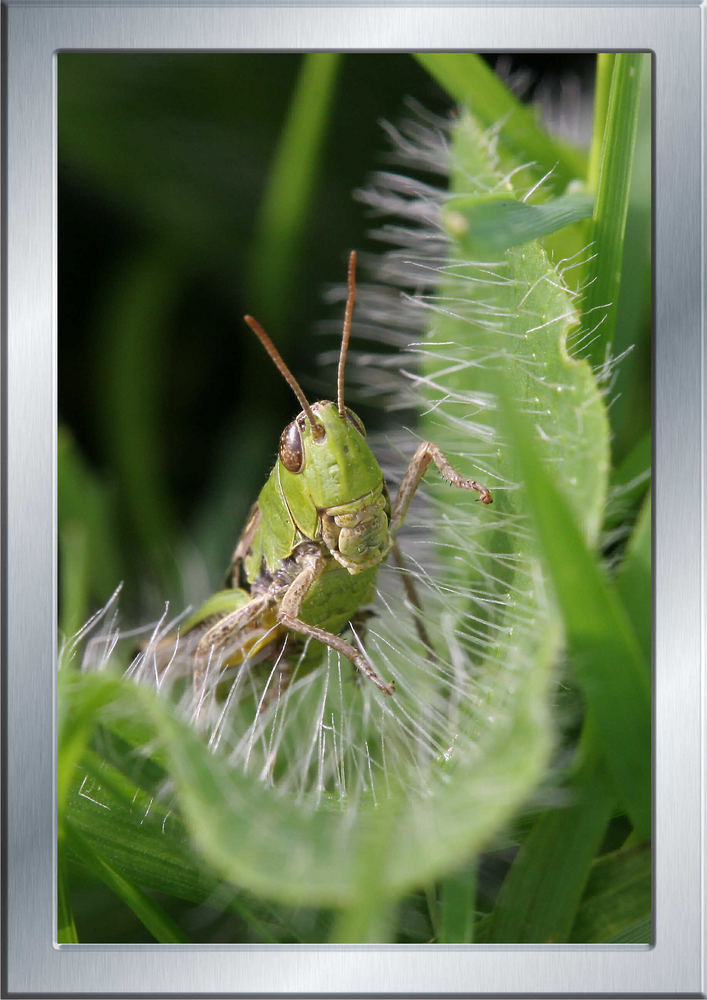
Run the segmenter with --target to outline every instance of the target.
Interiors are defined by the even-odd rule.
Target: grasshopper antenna
[[[349,257],[347,282],[348,280],[348,295],[346,305],[337,376],[337,404],[339,416],[345,418],[344,395],[344,372],[350,336],[352,315],[356,291],[355,273],[357,256],[356,251],[352,250]]]
[[[244,319],[247,324],[256,335],[264,347],[266,351],[296,396],[309,421],[312,428],[320,428],[320,424],[315,418],[312,410],[301,388],[261,324],[250,315],[245,315]]]

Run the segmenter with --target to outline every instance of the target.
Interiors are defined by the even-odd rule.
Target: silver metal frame
[[[7,253],[6,258],[6,683],[6,833],[5,990],[10,994],[290,993],[503,994],[704,994],[703,696],[700,675],[703,577],[702,498],[702,131],[702,10],[696,6],[472,6],[358,6],[316,2],[306,7],[283,6],[35,5],[14,2],[6,8]],[[400,946],[376,947],[54,946],[54,791],[56,312],[54,53],[58,50],[223,49],[444,50],[646,49],[655,51],[656,196],[655,502],[655,944],[652,948],[623,946]]]

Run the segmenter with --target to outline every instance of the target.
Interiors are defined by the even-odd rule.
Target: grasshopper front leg
[[[445,480],[456,487],[473,490],[480,494],[479,498],[485,505],[493,502],[489,489],[473,480],[461,477],[448,461],[438,446],[431,442],[427,441],[420,444],[409,464],[402,481],[391,514],[390,530],[392,537],[396,535],[402,525],[410,503],[430,463],[434,462]]]
[[[273,596],[266,593],[251,600],[247,603],[219,620],[207,630],[201,638],[196,648],[194,662],[193,686],[196,697],[200,697],[204,685],[207,668],[211,657],[220,653],[232,637],[266,611],[274,602]]]
[[[328,646],[346,657],[385,694],[392,695],[395,689],[394,683],[387,684],[381,679],[363,654],[353,646],[340,637],[321,628],[308,624],[298,617],[303,602],[309,589],[326,567],[326,561],[320,552],[308,558],[305,566],[293,581],[284,596],[276,619],[291,630],[312,638]]]

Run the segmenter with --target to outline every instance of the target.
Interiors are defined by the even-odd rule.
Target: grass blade
[[[440,887],[439,912],[439,943],[473,943],[476,898],[477,873],[474,864],[443,880]]]
[[[647,845],[616,851],[597,860],[594,864],[584,897],[571,932],[569,941],[586,943],[615,941],[648,943],[651,939],[651,852]]]
[[[318,163],[322,150],[328,118],[334,97],[336,80],[341,57],[338,53],[309,53],[304,56],[300,75],[269,175],[254,234],[249,282],[254,311],[267,326],[277,329],[284,325],[298,273],[299,248],[305,231],[304,225],[311,205]]]
[[[530,834],[523,844],[501,888],[484,940],[495,943],[522,942],[562,942],[567,940],[596,854],[607,826],[615,799],[613,786],[606,772],[600,743],[595,729],[589,720],[584,731],[576,765],[566,788],[569,805],[548,809],[536,822]]]
[[[602,145],[604,137],[615,54],[610,52],[602,52],[597,55],[595,85],[592,139],[587,168],[587,185],[590,191],[596,191],[597,187],[601,160]]]
[[[584,309],[585,315],[596,309],[604,309],[606,316],[591,347],[591,357],[594,363],[603,363],[607,349],[613,342],[622,269],[623,250],[629,201],[630,185],[636,138],[642,73],[647,56],[640,53],[618,53],[615,58],[612,75],[597,184],[591,236],[596,254],[585,298]]]
[[[616,575],[616,584],[619,595],[630,619],[642,649],[645,664],[648,668],[651,662],[652,636],[651,572],[652,518],[651,496],[649,495],[643,504],[624,558]]]
[[[89,533],[85,522],[74,520],[63,522],[59,529],[59,548],[60,554],[59,579],[59,595],[61,630],[65,636],[71,636],[79,629],[88,616],[90,585],[91,563],[89,541]]]
[[[118,580],[125,578],[124,565],[119,546],[115,541],[117,530],[116,510],[110,492],[91,469],[71,436],[65,428],[59,427],[57,437],[57,496],[60,557],[60,626],[65,636],[71,636],[86,620],[92,606],[101,606],[114,590]]]
[[[66,867],[66,860],[60,843],[58,855],[57,884],[57,940],[59,944],[73,944],[79,941],[70,900]]]
[[[605,515],[604,530],[610,531],[619,527],[631,516],[631,512],[638,508],[649,487],[651,467],[651,432],[649,428],[619,464],[613,469],[611,477],[611,490],[615,497]]]
[[[175,593],[179,585],[179,574],[175,561],[173,544],[177,521],[166,477],[165,442],[168,436],[161,424],[160,392],[164,390],[162,356],[168,348],[165,342],[176,291],[175,276],[163,251],[150,250],[132,260],[115,276],[115,285],[104,313],[105,318],[96,335],[101,353],[99,377],[96,386],[96,412],[100,414],[105,445],[119,489],[118,504],[133,525],[141,546],[152,553],[164,593]],[[117,371],[123,372],[120,379],[114,378]]]
[[[633,924],[616,934],[610,939],[610,943],[625,944],[650,944],[652,941],[652,916],[646,916],[637,921]]]
[[[639,835],[649,838],[651,826],[651,748],[649,671],[631,623],[613,585],[602,573],[594,556],[588,549],[565,500],[538,459],[536,445],[526,425],[510,402],[507,392],[501,387],[501,408],[520,471],[542,552],[563,618],[572,665],[604,743],[607,763],[623,802]]]
[[[95,873],[133,912],[159,943],[186,943],[186,939],[179,928],[169,915],[144,892],[118,872],[102,857],[96,853],[88,840],[73,828],[71,834],[79,849],[83,860]]]

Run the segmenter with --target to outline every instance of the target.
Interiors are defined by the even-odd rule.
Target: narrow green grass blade
[[[116,539],[118,533],[115,505],[108,489],[91,470],[73,439],[65,428],[59,426],[57,438],[57,503],[60,555],[60,627],[65,636],[70,636],[83,624],[94,607],[104,604],[115,588],[117,581],[124,578],[124,566]]]
[[[551,481],[549,473],[538,459],[536,444],[525,421],[518,414],[504,386],[499,386],[502,415],[515,455],[547,569],[553,582],[557,600],[563,617],[572,667],[582,688],[588,707],[593,714],[604,745],[607,764],[621,798],[639,835],[649,838],[651,826],[651,747],[649,671],[629,619],[611,582],[606,579],[585,542],[566,501]]]
[[[71,836],[76,833],[90,842],[95,852],[128,880],[150,889],[198,903],[210,900],[215,905],[231,906],[240,912],[232,890],[222,885],[214,874],[194,852],[179,814],[156,795],[135,784],[124,774],[91,751],[85,751],[67,803],[69,830],[66,847],[79,862],[83,858]]]
[[[591,868],[592,862],[600,846],[615,800],[613,784],[607,775],[602,752],[595,728],[588,719],[578,756],[579,760],[565,789],[567,804],[548,809],[538,820],[520,849],[501,889],[483,940],[494,943],[527,942],[549,943],[567,941]]]
[[[176,292],[176,275],[164,253],[155,249],[129,261],[115,277],[115,287],[104,306],[104,318],[96,334],[100,357],[95,392],[97,413],[118,486],[123,524],[130,525],[141,545],[151,553],[151,562],[157,567],[164,593],[178,593],[179,579],[173,548],[177,522],[166,480],[164,444],[168,431],[161,423],[160,393],[164,391],[162,354],[169,349],[167,334],[170,315]]]
[[[651,449],[651,432],[649,427],[619,465],[612,470],[611,481],[612,502],[606,513],[604,528],[609,531],[625,523],[633,511],[637,509],[649,486],[652,460]]]
[[[102,857],[95,852],[90,842],[74,829],[71,834],[80,850],[83,860],[106,885],[128,906],[159,943],[186,943],[186,938],[171,917],[143,891],[118,872]]]
[[[554,165],[554,171],[547,181],[547,187],[561,194],[571,180],[585,175],[585,160],[581,153],[549,136],[538,123],[534,110],[523,105],[502,82],[480,56],[472,53],[417,53],[416,58],[447,92],[462,105],[469,108],[484,127],[494,126],[503,121],[503,128],[499,134],[499,140],[515,157],[518,164],[536,160],[536,172],[543,174]]]
[[[504,192],[485,195],[476,195],[451,197],[443,214],[443,221],[470,259],[480,259],[489,254],[495,256],[507,249],[532,242],[575,222],[592,215],[593,197],[579,192],[567,194],[538,204],[529,204],[518,200]]]
[[[616,587],[642,649],[645,664],[649,668],[651,663],[652,637],[652,578],[651,574],[652,562],[652,507],[650,494],[642,507],[625,555],[616,576]]]
[[[439,910],[440,915],[438,943],[473,943],[475,915],[477,876],[476,867],[472,865],[455,873],[442,881],[440,885]]]
[[[91,676],[64,669],[59,672],[58,699],[58,771],[57,792],[59,831],[61,836],[67,823],[91,842],[98,853],[130,878],[154,889],[200,902],[216,891],[218,882],[195,857],[180,819],[151,791],[146,791],[102,757],[86,748],[101,715],[116,718],[110,707],[120,702],[123,684],[114,678]],[[148,770],[151,763],[133,750],[129,768]],[[65,849],[71,850],[71,836],[66,836]],[[149,731],[150,738],[154,738],[154,730]]]
[[[615,941],[649,942],[651,938],[651,851],[647,845],[616,851],[597,860],[594,864],[569,940],[578,943],[593,943]]]
[[[77,832],[94,847],[94,851],[129,881],[144,888],[195,903],[233,911],[250,927],[259,940],[272,943],[276,940],[261,916],[245,897],[220,880],[194,851],[179,814],[154,795],[127,780],[125,775],[88,750],[81,760],[86,769],[83,779],[72,788],[67,806],[69,824],[65,850],[75,863],[84,864],[83,853],[71,836]],[[297,939],[296,931],[284,915],[278,914],[277,922],[293,940]]]
[[[57,941],[61,944],[71,944],[79,942],[69,895],[66,860],[62,843],[60,842],[58,851],[57,878]]]
[[[618,933],[610,939],[610,943],[621,944],[651,944],[653,939],[652,917],[648,916],[637,921],[633,924]]]
[[[595,364],[605,362],[607,349],[613,342],[622,269],[623,250],[637,128],[641,78],[647,56],[640,53],[620,53],[615,56],[598,177],[591,238],[596,254],[589,275],[590,283],[585,294],[584,315],[601,310],[606,317],[590,347],[590,357]]]
[[[75,779],[76,767],[83,755],[100,709],[110,704],[113,694],[112,687],[105,685],[84,685],[80,700],[72,697],[78,682],[76,672],[68,668],[62,668],[58,674],[57,711],[57,812],[59,835],[61,836],[69,791]]]
[[[249,287],[253,310],[266,326],[276,330],[284,325],[298,277],[300,256],[307,218],[311,208],[318,164],[322,150],[330,111],[334,99],[336,80],[341,58],[338,53],[309,53],[304,56],[299,78],[270,172],[256,225],[250,258]]]
[[[89,607],[91,560],[88,529],[85,523],[75,520],[63,523],[59,529],[59,550],[60,554],[59,577],[60,628],[64,635],[69,636],[75,634],[88,617]]]
[[[594,104],[592,139],[587,167],[587,185],[590,191],[596,191],[598,182],[602,148],[608,110],[610,89],[615,57],[615,53],[601,52],[597,56],[595,83]]]
[[[139,788],[135,789],[137,805],[124,802],[109,789],[90,778],[81,791],[73,791],[69,800],[69,834],[66,847],[77,861],[83,860],[77,842],[73,840],[75,833],[90,841],[95,851],[128,879],[153,890],[196,903],[217,898],[219,882],[200,861],[193,851],[178,815],[162,808],[159,802],[154,801],[148,813],[149,800]],[[232,892],[223,892],[222,897],[225,906]],[[115,815],[108,815],[107,805]],[[102,778],[111,777],[104,772]],[[165,834],[161,836],[163,822]]]
[[[641,79],[636,140],[623,254],[621,287],[618,301],[612,353],[622,359],[612,376],[612,394],[614,398],[610,413],[613,431],[612,452],[619,461],[629,452],[650,422],[651,408],[651,381],[645,376],[651,364],[652,310],[652,201],[653,97],[652,60],[647,56]]]

